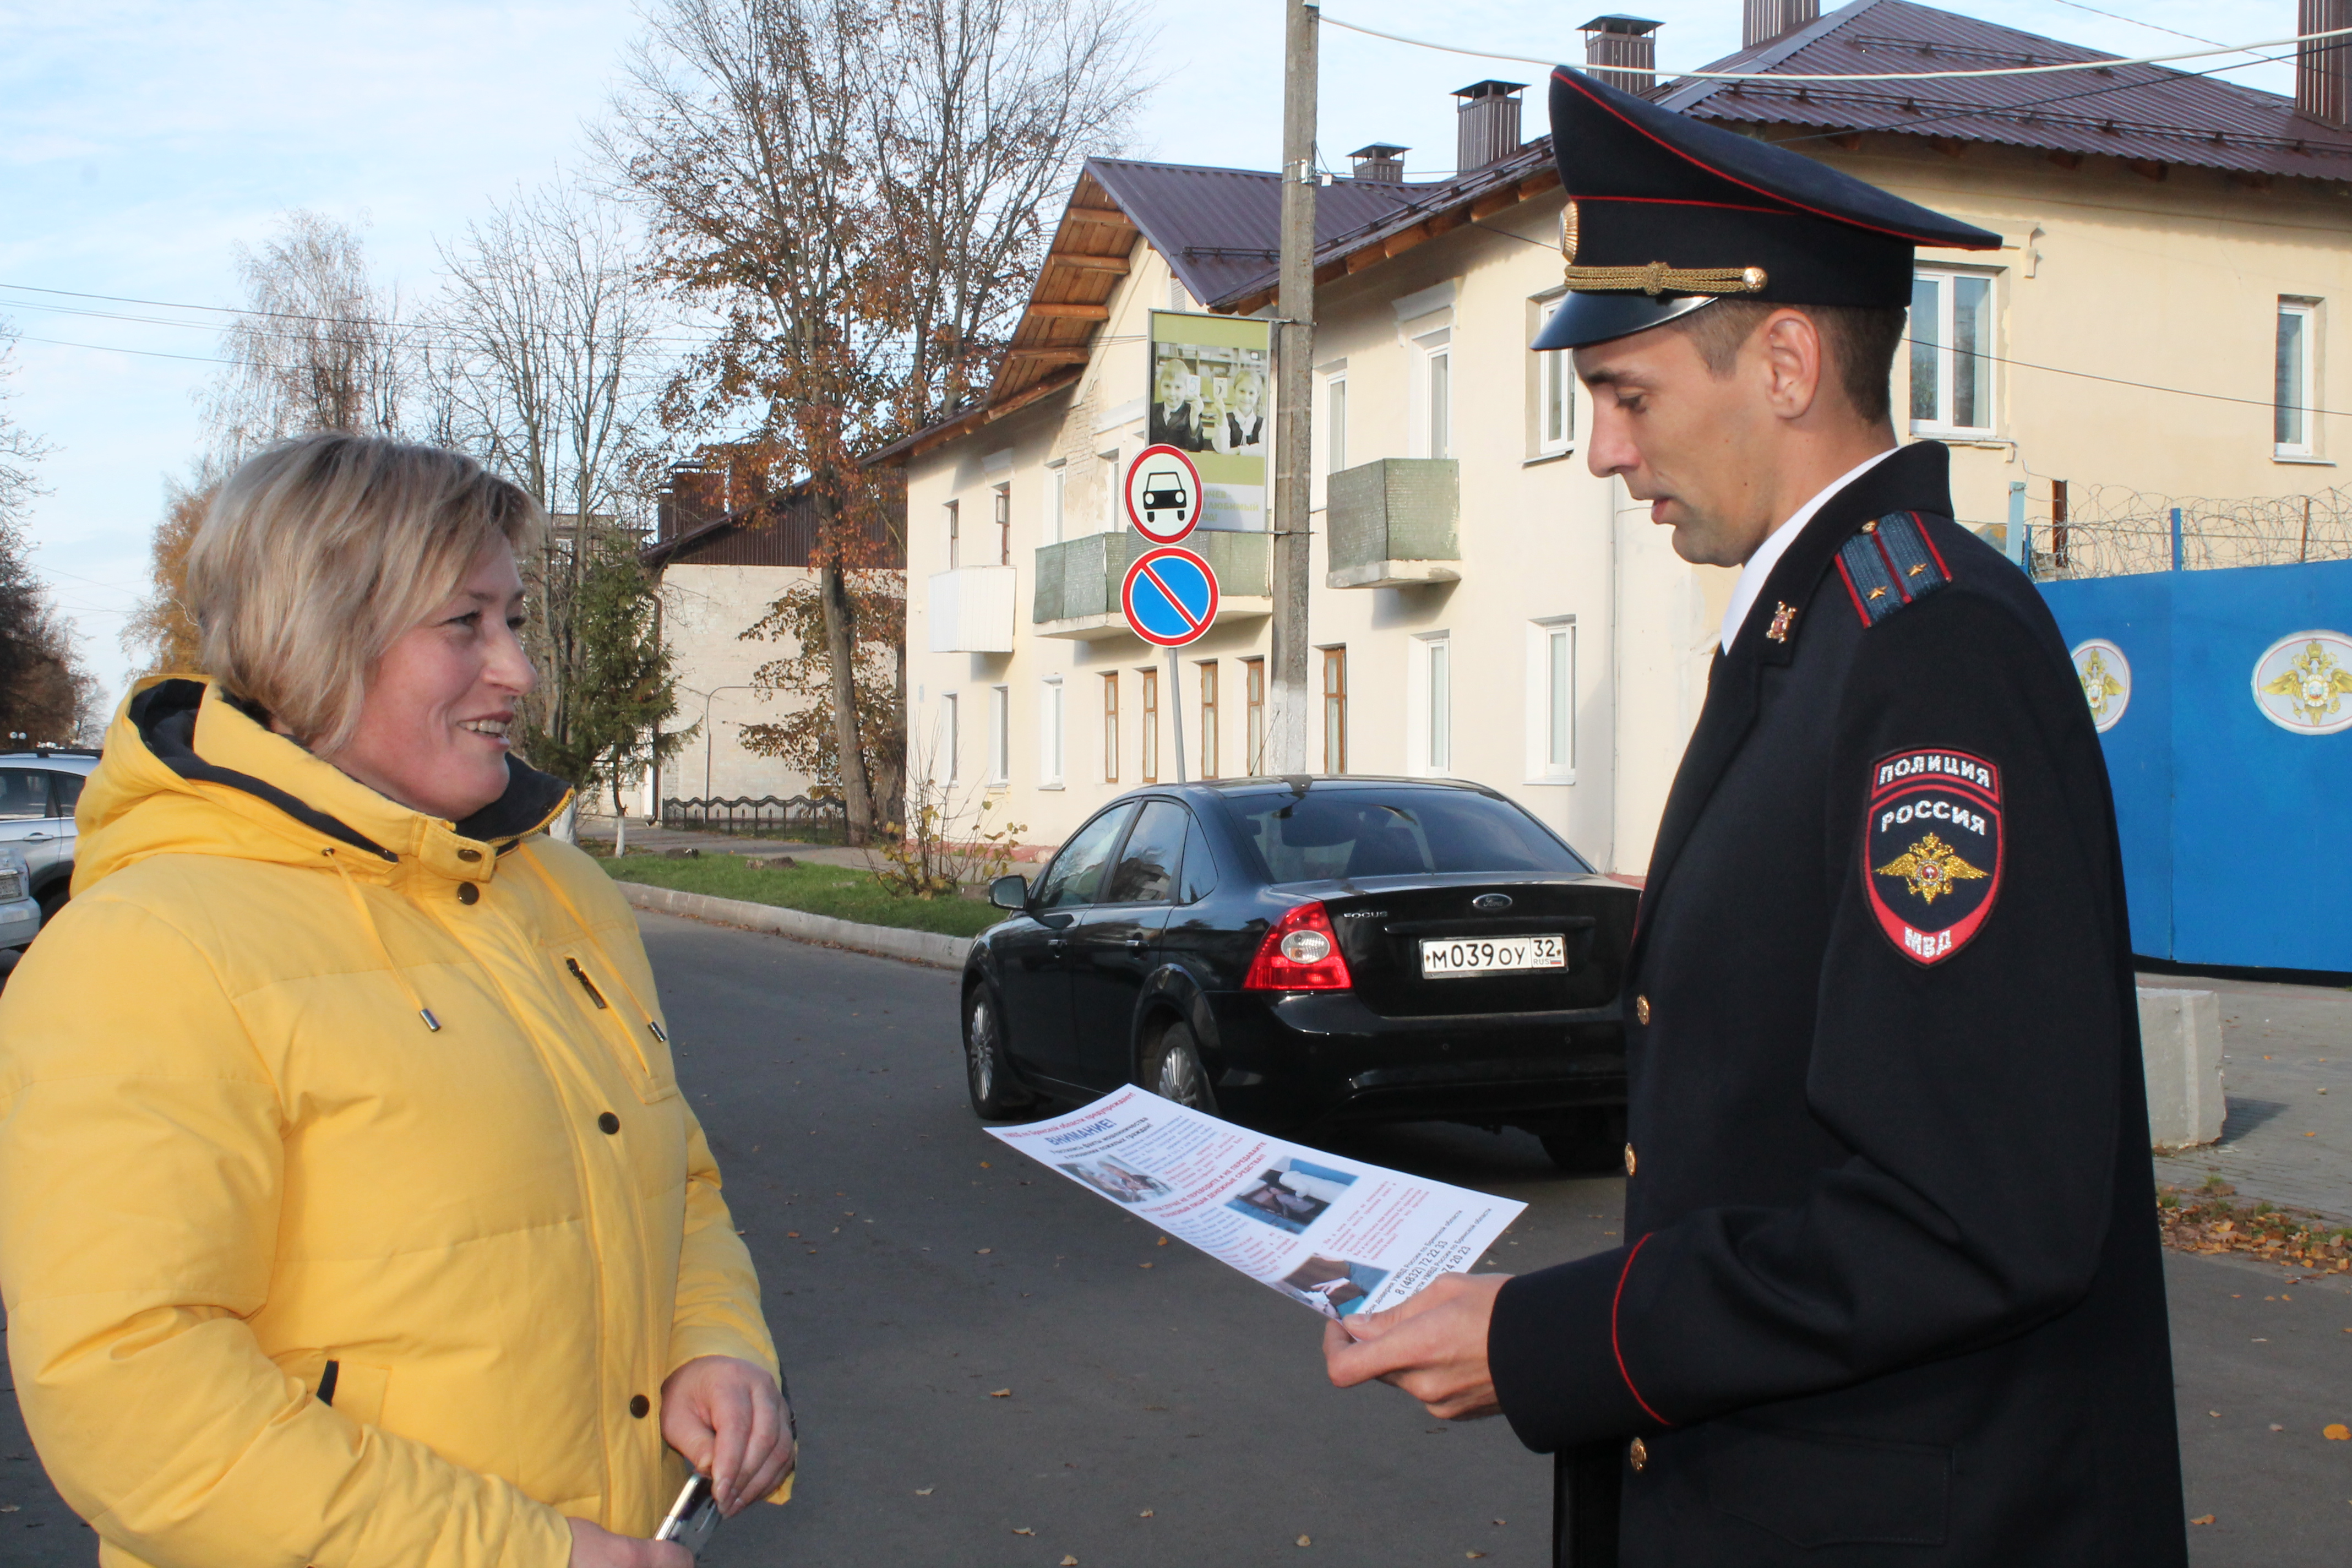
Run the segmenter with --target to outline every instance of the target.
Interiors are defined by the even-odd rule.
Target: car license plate
[[[1494,939],[1424,939],[1420,945],[1423,977],[1433,978],[1565,967],[1564,934],[1543,934]]]

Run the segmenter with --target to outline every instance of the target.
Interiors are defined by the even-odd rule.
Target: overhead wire
[[[2352,36],[2352,27],[2342,27],[2238,45],[2140,57],[2104,57],[2040,65],[1973,68],[1923,72],[1854,73],[1789,73],[1763,71],[1658,70],[1661,79],[1705,80],[1804,82],[1924,81],[2055,74],[2086,70],[2110,70],[2119,66],[2163,65],[2179,60],[2207,58],[2217,53],[2252,54],[2260,50]],[[1620,70],[1625,68],[1566,62],[1465,48],[1366,26],[1323,13],[1321,23],[1390,41],[1441,52],[1550,68]]]

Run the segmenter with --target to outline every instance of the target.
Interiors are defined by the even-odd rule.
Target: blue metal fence
[[[2041,584],[2081,671],[2099,654],[2091,681],[2119,715],[2102,734],[2121,828],[2134,950],[2144,956],[2217,965],[2352,972],[2352,561],[2158,573]],[[2111,644],[2120,661],[2086,644]]]

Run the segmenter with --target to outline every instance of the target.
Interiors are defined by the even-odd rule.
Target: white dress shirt
[[[1896,446],[1874,455],[1830,483],[1802,505],[1768,536],[1744,565],[1735,585],[1720,632],[1720,647],[1727,653],[1775,565],[1804,527],[1831,497],[1899,449]]]

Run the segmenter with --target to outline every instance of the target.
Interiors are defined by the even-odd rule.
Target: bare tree
[[[654,398],[658,390],[659,316],[622,213],[568,183],[518,195],[440,251],[446,280],[443,297],[426,315],[432,353],[419,353],[417,377],[446,443],[477,452],[490,466],[542,499],[555,522],[526,566],[534,607],[529,635],[542,680],[526,704],[524,750],[538,763],[585,787],[603,760],[627,751],[622,738],[603,733],[620,708],[594,689],[614,654],[598,642],[600,631],[627,619],[604,603],[615,591],[615,563],[631,541],[626,521],[643,510]]]
[[[362,239],[352,227],[318,213],[298,209],[286,213],[278,234],[256,252],[238,247],[237,265],[247,301],[225,336],[224,356],[234,363],[203,404],[216,458],[225,467],[275,441],[319,429],[394,434],[401,429],[410,352],[396,290],[378,288],[370,276]]]
[[[687,300],[718,313],[721,331],[673,380],[664,416],[676,428],[709,431],[748,423],[772,469],[770,490],[805,481],[817,512],[818,584],[835,755],[853,842],[863,842],[877,824],[875,766],[856,694],[859,629],[850,579],[868,568],[881,487],[856,462],[858,452],[917,424],[989,374],[1045,235],[1037,211],[1084,155],[1120,128],[1134,104],[1132,36],[1105,0],[658,0],[600,149],[653,217],[657,277]]]
[[[875,101],[885,121],[875,139],[887,155],[884,191],[895,222],[899,276],[887,296],[908,357],[900,384],[902,426],[915,428],[953,409],[992,374],[1050,241],[1055,198],[1073,182],[1085,157],[1118,149],[1153,82],[1144,68],[1149,38],[1136,30],[1133,9],[1082,0],[894,0],[895,90]]]
[[[32,567],[24,525],[29,505],[41,492],[37,464],[54,448],[26,429],[6,412],[5,383],[12,372],[14,329],[0,320],[0,745],[14,746],[11,738],[20,736],[34,742],[66,742],[82,739],[93,721],[99,687],[79,658],[73,632]]]

